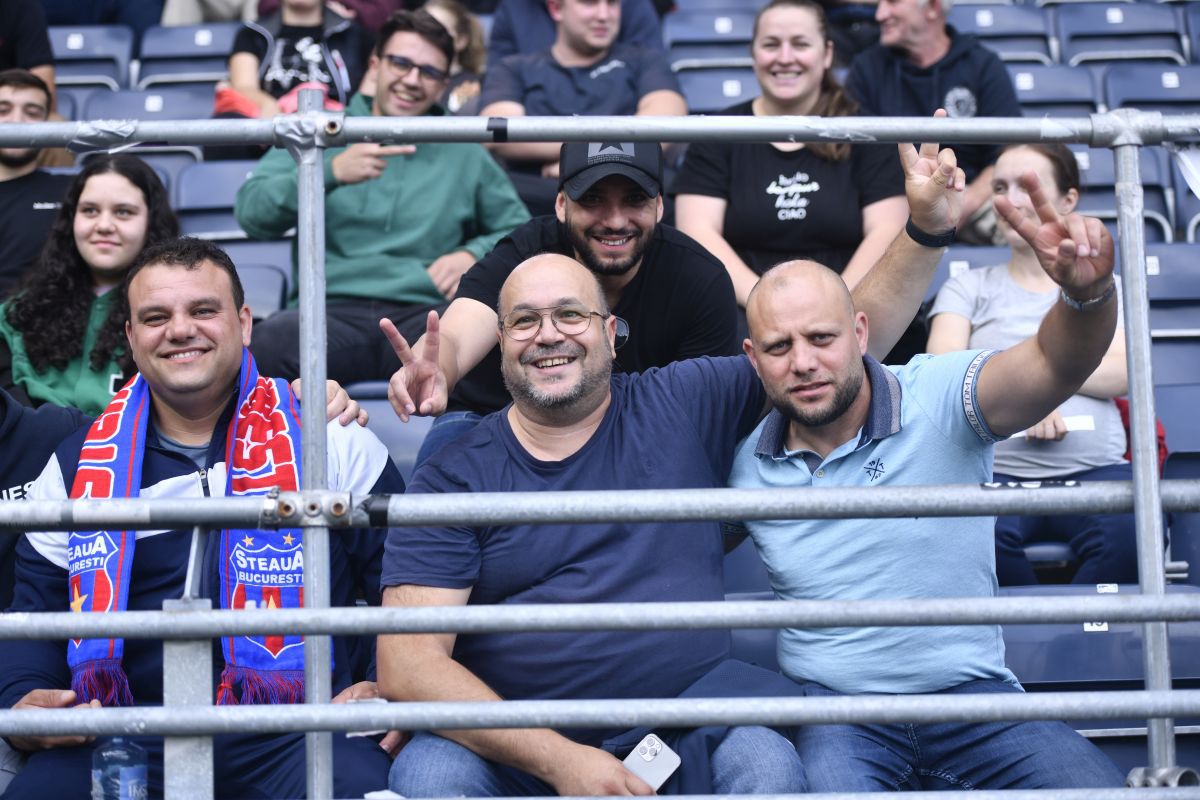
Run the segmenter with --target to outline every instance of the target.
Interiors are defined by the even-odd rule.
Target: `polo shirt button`
[[[815,473],[817,477],[821,478],[825,476],[825,472],[822,468]]]

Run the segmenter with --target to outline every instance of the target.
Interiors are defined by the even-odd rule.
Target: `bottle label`
[[[147,767],[144,763],[139,765],[120,767],[120,800],[148,800]]]

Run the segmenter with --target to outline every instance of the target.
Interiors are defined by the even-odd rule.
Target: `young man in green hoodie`
[[[380,317],[391,318],[402,332],[423,332],[427,311],[454,297],[459,277],[504,235],[530,217],[508,179],[480,144],[446,143],[392,146],[363,143],[325,153],[328,360],[330,377],[343,383],[387,378],[394,368],[394,356],[377,329]],[[435,102],[444,88],[454,45],[447,31],[426,12],[401,12],[385,22],[368,70],[376,86],[374,98],[356,94],[347,110],[348,115],[405,117],[445,113]],[[297,166],[286,150],[272,149],[237,194],[236,216],[243,229],[254,238],[278,238],[297,225]],[[294,307],[271,317],[257,328],[252,352],[263,373],[292,378],[299,375],[299,317]]]

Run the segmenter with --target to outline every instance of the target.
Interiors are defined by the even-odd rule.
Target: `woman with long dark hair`
[[[134,368],[125,346],[125,309],[119,286],[127,270],[145,246],[178,235],[179,227],[162,182],[152,168],[135,156],[121,154],[98,156],[90,160],[68,189],[35,268],[27,274],[17,294],[0,307],[0,383],[21,402],[34,406],[47,402],[79,408],[89,414],[98,414]]]
[[[815,260],[841,273],[851,288],[866,274],[902,227],[908,214],[902,175],[895,146],[852,144],[844,140],[811,143],[793,142],[757,143],[703,142],[691,144],[675,185],[677,227],[701,243],[724,263],[733,282],[740,307],[760,275],[778,262],[800,258]],[[832,74],[833,50],[823,9],[813,0],[771,0],[756,17],[750,49],[761,96],[720,112],[729,115],[771,116],[800,115],[833,117],[854,115],[858,110]]]

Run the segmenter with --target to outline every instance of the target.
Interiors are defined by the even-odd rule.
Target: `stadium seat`
[[[1149,3],[1072,3],[1055,8],[1058,38],[1061,44],[1061,61],[1072,66],[1091,61],[1136,60],[1172,61],[1181,65],[1188,63],[1179,24],[1174,10],[1168,6]]]
[[[245,293],[245,302],[250,307],[254,320],[263,320],[285,307],[287,296],[287,275],[279,268],[271,264],[241,263],[235,265]]]
[[[1049,65],[1056,61],[1049,36],[1048,14],[1037,7],[1014,5],[952,7],[946,19],[957,31],[974,35],[1007,62],[1032,62]]]
[[[71,121],[75,121],[80,110],[74,95],[61,92],[56,92],[55,104],[58,114],[62,116],[64,120]]]
[[[203,162],[192,164],[182,170],[175,185],[174,205],[183,233],[211,239],[227,239],[246,238],[234,216],[233,210],[238,190],[257,165],[257,160]]]
[[[1200,339],[1200,244],[1171,243],[1147,245],[1147,277],[1151,334],[1156,338],[1187,337]],[[1200,382],[1200,363],[1197,367],[1197,381]]]
[[[770,581],[763,563],[753,542],[748,537],[724,556],[724,585],[726,593],[737,592],[771,592]]]
[[[755,13],[765,5],[769,0],[675,0],[676,13],[705,12],[751,11]]]
[[[731,630],[732,650],[732,657],[748,663],[754,664],[764,669],[775,671],[779,670],[777,658],[777,629],[771,628],[751,628]],[[772,591],[759,591],[755,592],[727,593],[725,598],[727,602],[750,601],[767,601],[776,599]]]
[[[1197,374],[1196,383],[1186,384],[1159,385],[1154,388],[1156,414],[1164,425],[1168,449],[1172,453],[1188,452],[1200,456],[1200,425],[1196,424],[1197,409],[1200,408],[1200,374]],[[1200,568],[1200,561],[1193,562],[1193,567]]]
[[[185,120],[206,119],[211,117],[212,109],[211,91],[182,87],[163,87],[155,90],[125,90],[110,92],[94,92],[87,97],[84,108],[85,119],[94,120],[132,119],[141,121],[156,120]]]
[[[289,291],[291,286],[292,262],[292,241],[287,239],[258,241],[250,240],[218,241],[218,245],[229,255],[236,265],[253,263],[270,264],[282,270],[288,278]]]
[[[1191,58],[1194,63],[1200,63],[1200,2],[1188,2],[1183,5],[1182,13],[1185,25],[1185,33],[1190,49]]]
[[[1173,215],[1174,196],[1166,154],[1159,149],[1142,148],[1140,162],[1140,176],[1144,191],[1144,214],[1147,242],[1171,242],[1174,236]],[[1115,160],[1113,151],[1103,148],[1089,148],[1084,145],[1070,145],[1078,161],[1083,185],[1078,210],[1106,221],[1117,220]]]
[[[1026,117],[1085,117],[1097,111],[1097,94],[1094,88],[1090,71],[1084,68],[1059,65],[1009,64],[1007,67],[1019,102]]]
[[[664,41],[673,70],[706,65],[743,66],[749,63],[749,45],[752,39],[753,13],[742,11],[702,11],[688,12],[680,10],[664,18]]]
[[[128,84],[129,67],[133,49],[133,32],[129,27],[121,25],[106,26],[50,26],[48,31],[55,62],[55,81],[57,85],[76,85],[99,86],[114,90],[125,88]]]
[[[761,91],[752,68],[725,68],[689,69],[681,71],[677,74],[687,105],[689,112],[699,114],[712,113],[728,107],[757,97]]]
[[[1151,346],[1152,366],[1152,374],[1155,387],[1193,384],[1197,382],[1197,365],[1200,365],[1200,339],[1184,338],[1158,338],[1152,340]]]
[[[136,78],[136,88],[142,89],[161,84],[200,84],[210,87],[227,76],[227,62],[233,47],[233,41],[241,23],[230,22],[198,25],[163,27],[155,26],[148,28],[143,36]]]
[[[943,284],[948,280],[971,269],[1007,263],[1012,253],[1007,246],[983,246],[955,245],[948,248],[941,258],[926,294],[926,301],[933,300]]]
[[[387,399],[387,383],[383,381],[357,383],[347,387],[346,392],[368,410],[370,418],[367,427],[387,446],[392,459],[406,482],[410,480],[417,452],[432,422],[432,417],[411,417],[408,423],[402,422],[392,409]]]
[[[1187,183],[1177,164],[1173,164],[1172,169],[1176,198],[1176,211],[1179,228],[1185,232],[1186,242],[1197,242],[1197,234],[1200,227],[1200,200]],[[1200,168],[1200,156],[1194,160]]]
[[[1170,555],[1172,560],[1188,563],[1187,583],[1200,586],[1200,511],[1173,511],[1170,518]],[[1194,424],[1195,409],[1200,401],[1200,384],[1189,386],[1181,402],[1188,404],[1179,411],[1190,416],[1185,417],[1185,431],[1192,433],[1192,438],[1186,440],[1184,445],[1172,451],[1167,459],[1164,471],[1164,479],[1200,480],[1200,443],[1195,441],[1194,433],[1198,427]],[[1168,443],[1171,447],[1171,427],[1164,421],[1167,427]],[[1167,387],[1173,389],[1183,387]],[[1160,390],[1156,388],[1156,396]]]
[[[1105,102],[1109,109],[1132,107],[1148,111],[1194,114],[1200,113],[1200,65],[1181,66],[1149,63],[1118,63],[1110,66],[1104,74]]]

